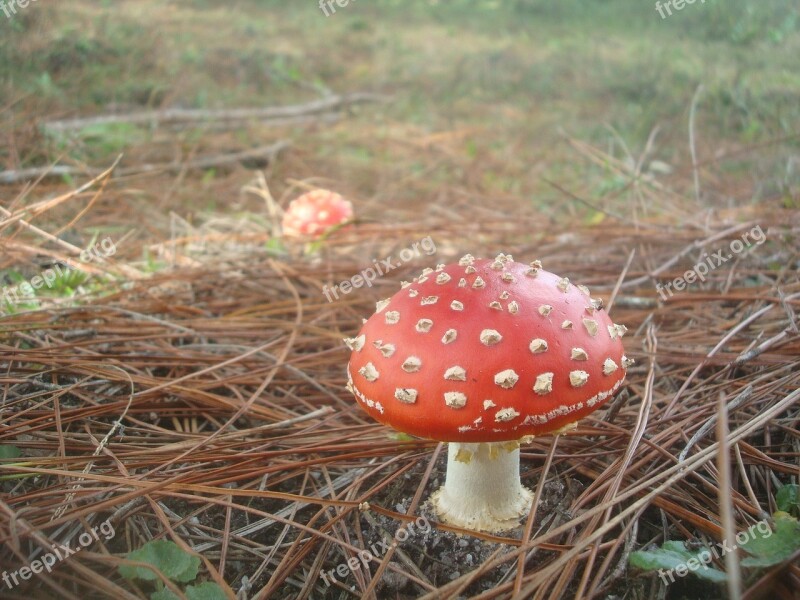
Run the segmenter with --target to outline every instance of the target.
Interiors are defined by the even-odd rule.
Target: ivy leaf
[[[215,582],[205,582],[195,586],[188,586],[185,591],[185,594],[188,600],[227,600],[227,597],[221,588]]]
[[[768,567],[783,562],[800,548],[800,522],[785,512],[777,512],[773,515],[775,526],[774,531],[767,527],[762,531],[761,523],[750,528],[748,540],[740,546],[751,556],[743,559],[741,565],[747,567]]]
[[[778,510],[791,514],[800,515],[800,485],[794,484],[788,484],[790,485],[785,485],[779,489],[775,497],[776,503]]]
[[[631,553],[629,560],[629,565],[645,571],[653,571],[664,570],[671,571],[683,568],[701,578],[714,582],[726,582],[726,574],[714,568],[706,566],[706,562],[710,562],[709,549],[701,549],[694,551],[687,550],[683,541],[665,541],[661,548],[656,548],[652,550],[638,551]],[[696,568],[690,568],[696,564]]]
[[[162,589],[152,593],[149,600],[180,600],[180,598],[175,594],[167,588]]]
[[[205,582],[195,586],[189,586],[184,590],[184,594],[187,600],[227,600],[227,597],[221,588],[214,582]],[[151,594],[150,600],[180,600],[170,589],[165,588]]]
[[[197,576],[200,560],[197,556],[187,553],[172,541],[164,540],[154,540],[131,552],[127,555],[127,559],[152,565],[170,580],[183,583],[193,581]],[[157,575],[152,570],[145,567],[126,565],[120,565],[118,569],[121,575],[126,578],[153,581],[158,579]]]
[[[11,445],[0,445],[0,459],[15,459],[21,456],[21,450],[15,446]]]

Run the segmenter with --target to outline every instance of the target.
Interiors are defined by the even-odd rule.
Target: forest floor
[[[697,4],[667,20],[625,12],[632,2],[616,0],[603,9],[545,8],[538,2],[516,2],[514,10],[483,1],[474,7],[352,3],[329,17],[276,2],[140,2],[115,4],[82,0],[65,7],[39,2],[0,26],[0,184],[0,572],[14,573],[57,543],[78,546],[82,533],[107,523],[113,530],[42,573],[0,588],[0,598],[166,598],[209,580],[228,598],[725,598],[725,588],[690,574],[665,587],[659,576],[630,566],[631,553],[678,539],[694,548],[721,542],[798,504],[786,495],[800,479],[800,339],[797,316],[800,305],[800,81],[794,68],[800,40],[793,22]],[[446,447],[393,432],[367,418],[345,388],[348,351],[342,343],[404,279],[468,253],[491,257],[503,251],[589,286],[628,331],[623,344],[636,363],[616,399],[565,435],[539,437],[522,447],[522,478],[540,499],[528,522],[506,535],[473,534],[439,523],[424,502],[443,481]],[[299,193],[318,186],[333,189],[354,202],[356,221],[318,244],[295,243],[280,236],[280,211]],[[126,556],[155,539],[169,540],[200,560],[196,578],[122,577]],[[747,598],[791,598],[800,580],[795,553],[790,559],[742,571]],[[373,284],[329,301],[323,291],[386,258],[398,266]],[[243,119],[232,110],[290,106]],[[394,548],[385,545],[403,528],[409,536]],[[367,548],[373,555],[367,566],[353,559]],[[41,276],[35,295],[21,293]]]

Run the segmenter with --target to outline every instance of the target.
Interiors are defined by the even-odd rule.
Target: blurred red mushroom
[[[315,239],[321,237],[332,228],[352,219],[353,213],[352,204],[337,193],[322,189],[318,189],[303,194],[290,203],[284,214],[282,225],[284,236],[289,237]]]
[[[389,299],[383,300],[355,338],[344,340],[352,352],[348,368],[349,386],[361,405],[374,419],[407,434],[449,443],[446,483],[430,498],[435,512],[447,523],[474,530],[501,531],[516,527],[531,505],[532,493],[521,485],[519,470],[519,439],[559,430],[601,407],[619,388],[632,361],[626,359],[621,339],[626,327],[614,324],[587,289],[542,269],[538,260],[528,265],[514,262],[511,256],[501,254],[492,261],[465,256],[459,263],[427,270]]]

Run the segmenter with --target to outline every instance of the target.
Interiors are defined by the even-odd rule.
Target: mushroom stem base
[[[510,449],[508,443],[474,443],[470,444],[450,443],[448,449],[448,464],[445,484],[431,496],[431,504],[438,517],[445,523],[477,531],[498,532],[519,527],[519,519],[531,509],[534,493],[521,485],[519,470],[519,449],[518,444]]]

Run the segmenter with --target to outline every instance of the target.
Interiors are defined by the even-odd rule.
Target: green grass
[[[215,107],[282,104],[309,98],[318,90],[375,90],[394,94],[393,103],[379,117],[433,131],[475,125],[487,131],[466,141],[464,152],[500,154],[512,143],[523,151],[507,160],[505,173],[485,175],[487,187],[511,191],[543,148],[553,147],[559,128],[597,144],[607,145],[609,123],[632,148],[641,149],[651,129],[660,125],[664,160],[686,155],[686,123],[691,97],[701,83],[704,88],[697,114],[698,137],[713,148],[725,144],[755,144],[800,132],[800,74],[795,65],[800,52],[800,9],[794,0],[700,0],[663,20],[650,0],[541,0],[355,1],[326,19],[314,2],[299,4],[276,0],[253,0],[222,4],[198,0],[173,3],[167,7],[152,0],[116,5],[85,0],[63,7],[36,4],[0,27],[0,99],[4,104],[23,97],[40,114],[68,111],[103,112],[111,105],[131,110],[155,106]],[[72,140],[49,140],[50,159],[64,152],[76,159],[97,162],[150,141],[148,132],[123,128],[86,131]],[[393,164],[393,157],[370,154],[357,137],[336,143],[337,164],[346,171]],[[315,150],[322,159],[333,150],[318,142]],[[786,144],[797,149],[797,139]]]

